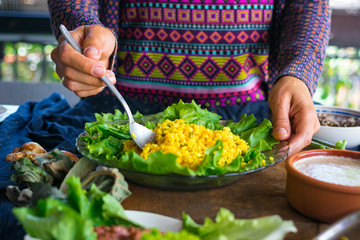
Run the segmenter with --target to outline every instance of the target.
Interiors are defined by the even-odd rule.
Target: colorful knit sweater
[[[101,1],[93,0],[67,1],[61,0],[49,0],[51,23],[56,36],[60,34],[58,27],[61,22],[71,30],[81,25],[100,24],[112,30],[118,37],[118,50],[114,68],[117,78],[117,88],[125,95],[151,102],[168,105],[181,99],[185,101],[195,100],[206,107],[215,106],[223,106],[266,99],[268,91],[279,77],[286,75],[294,76],[304,81],[313,95],[316,88],[317,81],[322,69],[322,64],[329,36],[330,22],[330,12],[327,0],[209,0],[126,0],[122,1],[106,0]],[[106,90],[101,94],[109,94]]]

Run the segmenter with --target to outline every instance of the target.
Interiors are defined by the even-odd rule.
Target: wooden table
[[[287,201],[285,193],[286,181],[286,173],[284,161],[276,165],[258,172],[255,172],[241,178],[237,181],[229,185],[223,187],[207,190],[189,192],[167,191],[148,188],[129,183],[129,187],[132,193],[122,204],[126,210],[136,210],[156,213],[180,219],[182,219],[182,211],[184,211],[192,217],[197,223],[203,223],[204,217],[209,217],[213,219],[221,207],[229,209],[235,214],[236,218],[253,218],[271,215],[280,215],[283,220],[293,220],[299,232],[287,234],[285,239],[292,240],[310,240],[329,226],[310,219],[302,215],[292,208]]]

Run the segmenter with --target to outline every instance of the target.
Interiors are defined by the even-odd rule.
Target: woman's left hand
[[[303,81],[293,76],[283,76],[278,80],[269,93],[269,106],[272,112],[273,132],[275,139],[280,140],[288,140],[290,147],[290,151],[289,156],[290,156],[298,152],[311,143],[312,137],[319,129],[320,125],[309,89]]]

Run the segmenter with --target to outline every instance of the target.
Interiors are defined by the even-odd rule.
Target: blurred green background
[[[55,65],[52,61],[50,56],[51,52],[56,46],[51,44],[45,45],[41,44],[20,42],[14,43],[6,42],[4,48],[4,58],[0,65],[1,72],[0,74],[2,81],[7,82],[16,81],[14,80],[25,82],[37,82],[41,81],[54,82],[61,82],[55,71]]]
[[[317,90],[314,96],[314,100],[325,105],[331,105],[356,109],[360,111],[360,49],[351,47],[345,48],[341,48],[334,46],[330,46],[327,48],[323,71],[319,80]]]

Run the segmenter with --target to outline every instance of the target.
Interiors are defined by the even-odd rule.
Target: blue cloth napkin
[[[14,206],[8,201],[5,195],[5,190],[7,185],[17,185],[10,180],[12,173],[10,170],[10,163],[6,162],[5,158],[7,154],[11,153],[15,147],[20,147],[25,143],[30,141],[37,142],[48,151],[57,148],[74,152],[76,139],[84,130],[84,124],[95,120],[92,108],[87,101],[81,101],[77,106],[71,107],[66,100],[57,93],[55,93],[39,102],[27,102],[19,106],[19,110],[6,118],[0,125],[0,239],[21,240],[23,239],[25,232],[14,216],[11,211]]]

